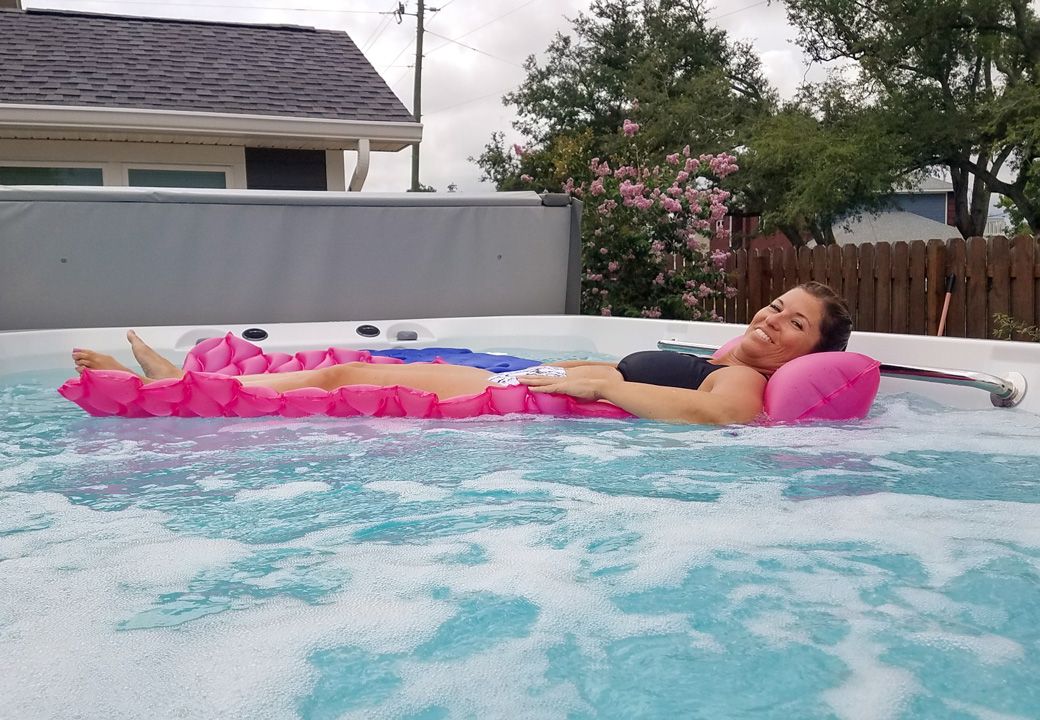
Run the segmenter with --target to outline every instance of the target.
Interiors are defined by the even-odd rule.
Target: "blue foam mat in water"
[[[519,370],[538,365],[539,361],[506,355],[473,352],[464,348],[436,347],[432,348],[398,348],[371,351],[372,356],[385,356],[400,359],[406,363],[421,362],[432,362],[438,357],[447,363],[484,369],[494,372],[505,372]]]

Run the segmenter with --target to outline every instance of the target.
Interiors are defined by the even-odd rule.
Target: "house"
[[[422,140],[422,129],[346,33],[295,26],[253,25],[22,9],[19,0],[0,1],[0,184],[54,184],[300,190],[361,190],[373,152],[396,152]],[[348,182],[343,151],[355,151],[357,160]]]
[[[918,240],[945,239],[961,236],[955,225],[953,188],[951,183],[928,176],[912,189],[894,191],[889,198],[889,207],[876,214],[867,212],[838,223],[832,228],[838,245]],[[759,217],[734,213],[723,220],[732,237],[743,239],[745,247],[757,249],[788,246],[791,242],[780,232],[767,236],[759,232]]]

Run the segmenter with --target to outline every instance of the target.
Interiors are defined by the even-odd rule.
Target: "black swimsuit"
[[[626,381],[697,390],[708,375],[726,366],[713,364],[706,358],[669,351],[640,351],[627,356],[618,363],[617,369]]]

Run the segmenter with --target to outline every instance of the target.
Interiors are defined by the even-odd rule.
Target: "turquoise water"
[[[533,418],[420,421],[386,419],[134,420],[90,418],[53,393],[63,374],[13,375],[0,380],[0,709],[3,718],[573,718],[1037,718],[1040,707],[1040,418],[1015,411],[955,412],[912,396],[883,399],[867,421],[846,425],[763,428],[688,428],[654,423]]]

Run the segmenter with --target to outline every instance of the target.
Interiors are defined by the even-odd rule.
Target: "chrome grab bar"
[[[999,407],[1015,407],[1024,399],[1027,388],[1026,378],[1018,372],[1011,372],[1004,378],[985,373],[954,369],[899,365],[888,363],[881,363],[880,372],[882,376],[977,388],[989,392],[992,405]],[[719,347],[684,341],[672,338],[660,340],[657,344],[659,349],[710,357]]]

